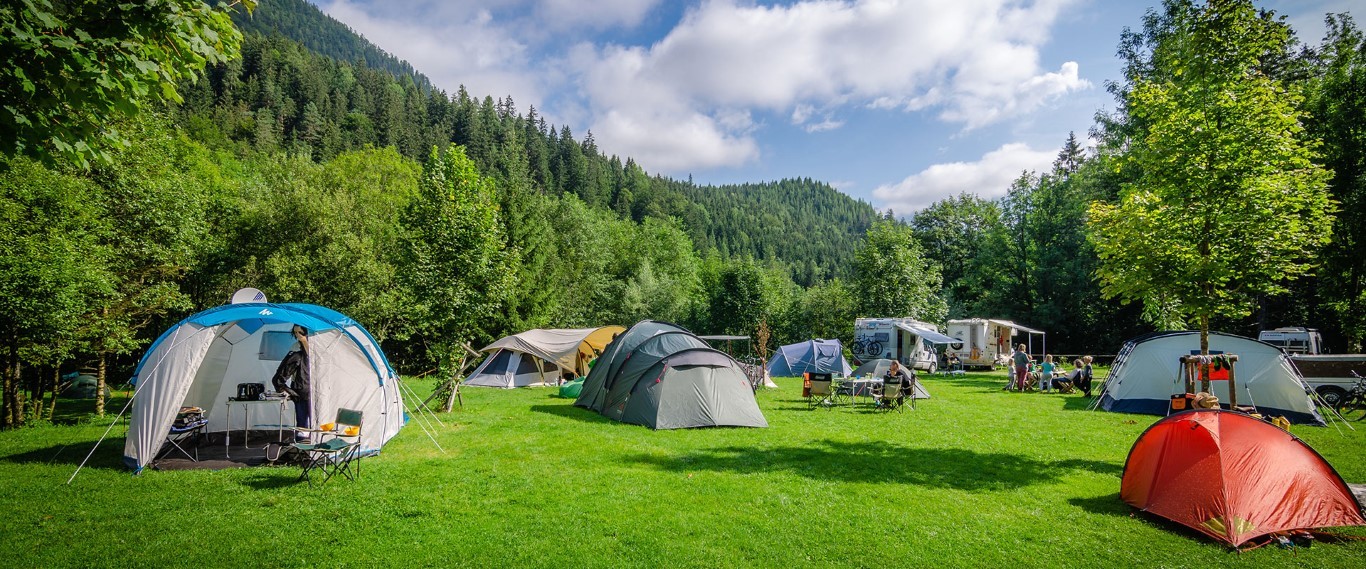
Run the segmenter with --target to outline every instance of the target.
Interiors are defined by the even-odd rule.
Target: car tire
[[[1339,409],[1347,397],[1347,392],[1339,387],[1333,386],[1321,386],[1316,389],[1321,399],[1330,407],[1334,409]]]

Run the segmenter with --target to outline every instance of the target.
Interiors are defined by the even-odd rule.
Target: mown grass
[[[771,428],[661,431],[614,423],[552,396],[552,389],[465,390],[465,407],[442,417],[441,451],[412,423],[377,457],[364,460],[361,480],[313,487],[295,482],[298,470],[268,467],[219,471],[150,471],[134,478],[120,463],[125,428],[118,425],[72,485],[64,484],[106,425],[89,422],[0,433],[0,536],[0,558],[11,567],[244,566],[299,567],[437,566],[478,567],[981,567],[985,566],[1062,567],[1366,567],[1366,542],[1329,543],[1295,551],[1268,547],[1239,554],[1171,524],[1133,513],[1117,496],[1123,463],[1134,438],[1157,418],[1089,411],[1080,395],[1003,393],[1003,373],[925,380],[934,398],[903,414],[874,414],[863,408],[808,411],[796,379],[778,378],[779,388],[758,394]],[[1355,431],[1306,427],[1292,429],[1327,458],[1348,481],[1366,482],[1366,421]],[[1366,536],[1366,528],[1334,530],[1345,535]]]

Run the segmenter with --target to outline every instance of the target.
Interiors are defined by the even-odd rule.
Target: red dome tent
[[[1189,527],[1235,547],[1260,536],[1289,530],[1366,524],[1362,508],[1340,476],[1318,453],[1298,438],[1273,425],[1241,413],[1211,409],[1201,409],[1174,414],[1156,422],[1137,439],[1127,459],[1121,485],[1121,498],[1132,506]]]

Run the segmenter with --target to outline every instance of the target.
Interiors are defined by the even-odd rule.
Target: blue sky
[[[1115,106],[1103,85],[1120,77],[1116,48],[1123,27],[1140,28],[1143,13],[1158,2],[1119,0],[810,0],[797,2],[726,0],[311,0],[323,10],[426,74],[438,87],[453,93],[462,84],[473,96],[511,96],[523,113],[532,104],[553,125],[568,125],[579,140],[590,130],[602,152],[633,158],[648,171],[709,185],[808,177],[829,183],[848,194],[904,216],[963,190],[989,198],[999,197],[1022,171],[1047,169],[1070,131],[1084,139],[1096,110]],[[1326,13],[1354,12],[1360,24],[1360,0],[1261,0],[1258,5],[1286,16],[1304,42],[1317,45]]]

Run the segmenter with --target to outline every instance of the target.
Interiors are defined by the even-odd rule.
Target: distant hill
[[[242,32],[266,35],[278,34],[300,43],[313,52],[346,62],[364,61],[367,67],[383,70],[397,77],[410,76],[415,84],[425,90],[431,90],[431,81],[405,61],[399,59],[373,44],[345,24],[327,15],[312,4],[303,0],[259,0],[258,7],[249,15],[241,9],[234,14],[234,22]]]
[[[846,196],[822,181],[803,179],[709,187],[645,173],[628,157],[606,156],[598,150],[590,132],[577,138],[567,126],[549,126],[534,108],[518,109],[512,101],[458,91],[451,95],[434,88],[425,76],[303,0],[262,0],[253,15],[235,17],[247,36],[241,59],[209,69],[207,81],[184,85],[183,122],[192,134],[212,145],[229,146],[239,151],[281,149],[310,153],[318,161],[368,145],[391,146],[415,160],[425,160],[433,147],[453,142],[465,146],[469,155],[486,173],[520,160],[534,188],[550,195],[573,193],[591,207],[610,210],[623,218],[670,217],[679,219],[701,253],[716,250],[726,257],[747,257],[786,264],[798,284],[807,285],[847,274],[853,252],[879,214],[869,203]],[[505,146],[510,136],[520,148]]]

